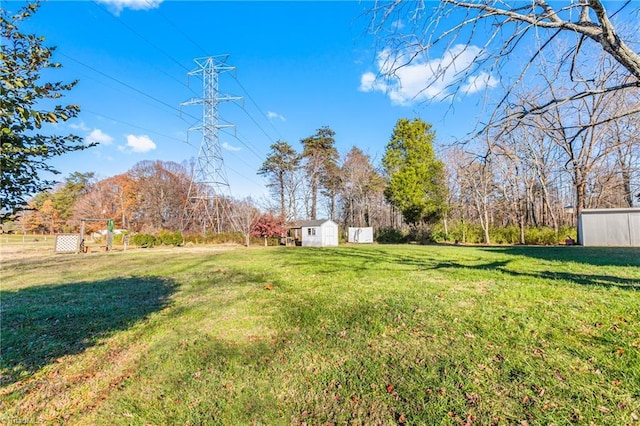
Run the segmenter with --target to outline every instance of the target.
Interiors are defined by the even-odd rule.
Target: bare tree
[[[253,201],[250,197],[245,198],[245,199],[233,202],[231,207],[232,211],[231,215],[233,219],[235,229],[243,234],[245,238],[245,243],[246,247],[250,247],[250,237],[254,226],[260,217],[260,212],[256,207]]]
[[[496,188],[493,167],[492,158],[488,156],[479,156],[458,150],[453,154],[457,159],[454,165],[455,169],[455,175],[458,187],[457,190],[458,196],[465,209],[467,205],[471,205],[482,228],[483,232],[484,241],[487,245],[491,243],[489,231],[491,223],[491,209],[495,201],[495,192]]]
[[[346,155],[341,170],[342,178],[341,195],[343,218],[343,223],[347,226],[355,226],[359,227],[372,225],[371,217],[372,205],[377,194],[383,200],[384,180],[375,169],[371,163],[370,157],[358,148],[354,146]]]
[[[611,123],[606,137],[615,145],[613,151],[613,166],[619,176],[619,191],[622,204],[627,207],[632,207],[634,204],[634,194],[638,193],[640,202],[640,125],[636,117],[630,117],[628,116]],[[640,100],[640,91],[634,91],[631,96],[623,98],[616,98],[611,106],[616,109],[625,107],[623,103],[638,103]]]
[[[407,68],[419,66],[423,71],[420,90],[393,93],[398,96],[412,96],[412,100],[441,99],[501,85],[505,91],[503,97],[496,101],[496,108],[489,121],[490,125],[512,118],[522,118],[533,113],[540,113],[567,102],[640,86],[640,54],[631,47],[638,39],[638,18],[631,18],[625,23],[616,22],[615,18],[621,18],[637,11],[637,3],[629,1],[614,3],[612,11],[607,11],[600,0],[581,0],[551,4],[544,0],[532,0],[520,2],[443,0],[439,2],[397,0],[393,2],[378,2],[370,9],[371,29],[380,39],[381,47],[378,59],[379,71],[387,80],[374,86],[384,91],[398,84]],[[612,63],[619,65],[623,78],[610,80],[607,84],[596,87],[580,85],[562,93],[538,99],[537,103],[512,111],[510,116],[501,116],[505,106],[510,104],[513,91],[531,76],[529,71],[548,55],[559,58],[557,65],[562,71],[562,81],[575,82],[583,79],[602,80],[594,69],[590,69],[584,55],[597,50],[611,59]],[[616,118],[640,112],[640,105],[636,104],[617,112]],[[584,125],[598,125],[590,121]]]
[[[131,176],[136,182],[137,210],[132,219],[140,224],[140,229],[151,233],[161,229],[180,229],[183,211],[191,181],[184,167],[174,162],[150,161],[142,161],[133,166],[130,172]]]

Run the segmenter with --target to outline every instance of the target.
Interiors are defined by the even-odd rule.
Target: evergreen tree
[[[284,141],[278,141],[271,145],[271,152],[266,159],[258,172],[259,175],[268,176],[271,182],[267,185],[271,189],[273,194],[279,199],[280,205],[280,216],[283,220],[287,220],[286,203],[286,185],[288,177],[297,170],[300,162],[300,158],[298,154],[291,145]]]
[[[329,205],[330,214],[333,215],[335,208],[335,198],[337,195],[339,187],[339,183],[337,175],[339,170],[337,166],[338,153],[335,147],[335,133],[328,127],[322,127],[313,135],[302,140],[303,150],[302,156],[305,160],[304,167],[307,173],[311,198],[311,204],[309,214],[310,219],[315,220],[317,217],[317,204],[319,191],[324,188],[325,195],[329,198],[330,206]]]
[[[391,139],[387,145],[382,162],[388,176],[388,182],[385,194],[389,202],[401,211],[406,222],[414,227],[433,223],[440,219],[445,211],[447,190],[443,162],[436,157],[433,145],[435,134],[429,124],[419,119],[410,120],[406,119],[399,119],[395,127]]]

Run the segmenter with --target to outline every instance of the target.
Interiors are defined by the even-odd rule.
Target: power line
[[[153,134],[177,141],[186,143],[191,146],[195,147],[187,141],[150,129],[131,123],[114,118],[91,110],[83,109],[83,111],[94,115],[103,118],[113,121],[117,123],[121,124],[142,130],[148,133]]]
[[[282,135],[273,123],[258,105],[256,102],[246,89],[242,84],[237,78],[238,77],[234,76],[234,79],[238,84],[245,94],[262,115],[276,132],[280,138],[281,139],[283,139]],[[268,138],[273,142],[271,143],[276,143],[272,140],[274,139]],[[263,129],[263,133],[265,133],[266,135],[266,133]]]
[[[92,3],[98,8],[108,15],[113,19],[151,46],[180,67],[188,71],[190,70],[186,66],[169,54],[164,50],[152,42],[136,30],[127,24],[121,19],[110,12],[104,7],[100,5],[95,1]],[[183,81],[179,80],[174,76],[161,69],[157,68],[158,71],[172,79],[188,89],[193,93],[197,95],[197,93],[192,89]]]
[[[187,40],[200,50],[205,56],[209,53],[205,49],[196,42],[183,31],[162,13],[159,8],[153,7],[154,6],[149,0],[145,0],[148,5],[152,6],[156,13],[159,15],[175,29],[184,36],[186,40]]]
[[[162,49],[150,41],[134,29],[109,12],[103,7],[94,2],[101,9],[119,22],[143,40],[166,56],[171,60],[189,72],[190,70]],[[283,137],[279,131],[259,106],[255,100],[241,82],[237,78],[237,76],[232,76],[246,96],[276,132],[281,140]],[[160,16],[175,29],[188,41],[204,53],[207,54],[206,50],[181,29],[171,20],[161,13],[159,9],[155,9],[156,13]],[[268,139],[269,139],[273,145],[276,141],[271,137],[257,121],[245,108],[242,108],[243,111]],[[194,93],[196,93],[187,84],[187,87]],[[248,149],[257,155],[252,149],[247,146]],[[149,0],[144,0],[150,5]]]
[[[183,115],[190,117],[198,122],[200,119],[190,114],[186,113],[170,104],[135,87],[115,77],[109,75],[83,62],[64,54],[61,54],[69,59],[139,94],[173,111],[178,112],[180,118],[184,121]],[[94,5],[109,15],[130,31],[183,69],[188,70],[188,68],[178,61],[171,55],[141,34],[122,20],[118,18],[94,1]],[[268,122],[278,135],[282,137],[279,131],[261,109],[253,97],[234,74],[234,79],[255,107]],[[205,49],[196,42],[164,15],[158,11],[156,11],[161,17],[185,37],[191,43],[205,53]],[[276,143],[269,133],[258,122],[253,115],[244,108],[242,108],[243,111],[260,131],[273,143]],[[261,160],[264,158],[264,154],[256,152],[246,138],[242,139],[236,134],[232,136],[250,151],[254,155]],[[158,70],[182,86],[187,87],[191,92],[195,93],[191,87],[162,70]],[[167,136],[146,128],[117,120],[112,118],[112,120],[156,134]],[[228,121],[220,119],[223,122],[228,123]],[[177,140],[177,138],[170,138]]]
[[[234,138],[244,146],[253,154],[260,160],[264,160],[264,156],[258,153],[250,146],[248,142],[244,141],[237,136],[240,134],[237,130],[233,133],[226,131],[223,130],[222,133],[224,133]]]
[[[190,114],[185,114],[179,109],[174,106],[151,95],[115,77],[109,75],[100,70],[70,56],[61,52],[57,52],[62,56],[95,72],[121,85],[166,107],[170,109],[179,113],[181,119],[183,114],[196,120],[200,119]]]

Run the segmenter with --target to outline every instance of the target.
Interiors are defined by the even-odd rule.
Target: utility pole
[[[183,214],[182,223],[183,231],[191,227],[200,227],[203,235],[209,230],[219,234],[222,230],[224,220],[230,221],[229,208],[231,193],[224,164],[219,138],[219,132],[221,128],[234,127],[230,124],[219,124],[219,106],[221,102],[241,100],[243,98],[225,95],[221,95],[218,87],[220,74],[225,72],[234,71],[236,68],[227,64],[228,55],[213,56],[195,59],[196,69],[188,73],[188,76],[200,76],[202,83],[202,98],[194,98],[181,104],[183,106],[202,104],[202,123],[188,130],[201,132],[202,137]]]

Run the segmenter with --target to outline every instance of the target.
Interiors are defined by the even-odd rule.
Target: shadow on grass
[[[566,281],[581,285],[608,287],[613,287],[626,290],[640,290],[640,279],[633,279],[599,274],[577,273],[554,271],[515,271],[507,268],[509,261],[498,261],[472,266],[463,265],[452,262],[445,262],[438,265],[433,269],[456,268],[467,268],[488,271],[497,271],[511,276],[515,278],[522,277],[527,277],[543,279],[555,281],[558,280]]]
[[[524,256],[537,259],[552,261],[558,261],[582,263],[597,266],[636,266],[640,267],[640,248],[632,247],[588,247],[574,246],[570,247],[560,246],[519,246],[497,247],[485,246],[481,249],[490,252],[518,256]]]
[[[154,312],[159,311],[168,305],[170,297],[177,285],[170,280],[154,277],[140,277],[33,287],[15,291],[1,292],[2,308],[2,342],[0,368],[2,375],[2,386],[22,379],[63,356],[79,353],[116,331],[126,329]]]
[[[425,250],[417,250],[413,252],[392,252],[384,249],[355,247],[346,249],[318,249],[307,252],[319,255],[297,256],[294,261],[300,264],[308,262],[322,265],[317,268],[324,273],[331,273],[347,268],[352,271],[395,270],[402,274],[403,269],[423,271],[448,269],[455,270],[476,270],[489,275],[495,272],[509,275],[515,278],[522,277],[555,281],[561,280],[581,285],[608,287],[614,287],[626,290],[640,290],[640,279],[629,278],[599,273],[597,267],[604,266],[614,266],[627,267],[636,265],[640,266],[640,259],[632,258],[635,253],[640,253],[634,249],[618,248],[613,249],[574,247],[459,247],[447,253],[448,257],[457,250],[467,256],[471,248],[476,254],[468,264],[458,258],[444,259],[442,255]],[[513,258],[498,261],[482,262],[482,258],[477,257],[478,250],[511,256],[525,256],[534,259],[586,263],[594,267],[581,268],[577,267],[575,272],[570,272],[551,269],[547,270],[525,269],[521,266],[517,271],[510,264]]]

